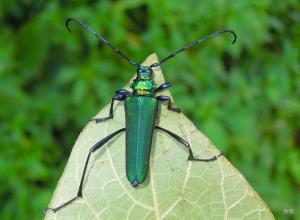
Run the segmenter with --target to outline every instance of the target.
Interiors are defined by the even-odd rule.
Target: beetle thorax
[[[152,78],[152,70],[150,67],[146,66],[142,66],[137,69],[137,76],[134,80],[132,84],[130,86],[133,90],[133,94],[140,95],[151,95],[153,94],[153,90],[156,88],[156,84],[154,82]]]
[[[156,86],[153,80],[151,79],[141,79],[137,77],[133,82],[130,87],[133,89],[133,94],[140,95],[151,95],[156,87]]]

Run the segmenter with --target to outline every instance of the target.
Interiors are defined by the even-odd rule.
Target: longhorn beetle
[[[114,137],[118,134],[125,131],[126,135],[126,175],[130,183],[135,187],[144,182],[147,176],[149,167],[149,162],[152,140],[153,130],[156,129],[166,133],[185,146],[189,152],[188,160],[195,161],[202,161],[207,162],[214,161],[223,154],[221,153],[216,156],[210,158],[202,159],[194,157],[190,144],[186,141],[174,133],[164,128],[155,125],[159,101],[162,102],[167,102],[168,110],[180,113],[180,109],[172,106],[170,97],[162,95],[156,97],[156,94],[172,86],[171,82],[166,82],[158,86],[155,83],[152,76],[153,72],[151,68],[160,66],[163,63],[183,51],[203,42],[204,41],[217,35],[227,32],[233,34],[233,39],[232,44],[235,43],[237,37],[234,31],[227,29],[223,29],[213,33],[178,50],[164,58],[157,63],[154,63],[149,66],[143,66],[132,60],[112,44],[78,19],[70,18],[66,20],[66,26],[69,32],[71,32],[69,25],[71,21],[75,22],[109,46],[120,56],[127,60],[133,66],[137,67],[136,77],[130,87],[132,91],[123,89],[117,90],[115,94],[112,98],[108,117],[90,119],[98,123],[113,118],[113,111],[114,101],[125,101],[125,111],[126,127],[116,131],[99,141],[92,147],[91,147],[86,160],[77,194],[75,197],[54,208],[47,208],[44,210],[51,210],[55,212],[68,205],[78,198],[83,197],[82,191],[87,168],[91,154],[98,150]]]

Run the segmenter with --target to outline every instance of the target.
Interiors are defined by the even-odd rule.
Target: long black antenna
[[[232,44],[234,44],[236,42],[237,36],[235,32],[231,30],[227,29],[222,29],[207,36],[199,40],[180,49],[164,58],[157,63],[152,64],[150,67],[156,67],[161,65],[162,63],[175,56],[179,53],[196,45],[202,43],[202,42],[211,38],[217,35],[228,32],[232,34],[233,34],[234,40],[233,38]]]
[[[98,34],[88,26],[85,24],[80,20],[73,18],[68,18],[65,23],[67,28],[69,32],[72,32],[69,26],[69,23],[72,21],[76,22],[78,24],[88,31],[93,34],[99,39],[112,48],[117,54],[125,59],[132,65],[136,67],[140,67],[140,64],[139,64],[128,57],[124,54],[110,42]]]

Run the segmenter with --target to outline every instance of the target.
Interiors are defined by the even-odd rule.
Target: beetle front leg
[[[100,118],[94,118],[89,120],[91,121],[95,121],[97,123],[105,121],[109,119],[113,118],[113,111],[114,101],[116,100],[121,101],[125,100],[126,96],[125,94],[121,93],[117,93],[117,95],[115,95],[112,99],[109,112],[109,116],[108,117]]]
[[[160,101],[167,101],[168,103],[168,110],[174,111],[178,113],[182,112],[181,111],[181,109],[177,107],[173,107],[171,101],[170,97],[169,96],[165,96],[161,95],[163,96],[157,96],[156,99]]]
[[[162,84],[152,92],[156,93],[161,92],[161,91],[166,89],[172,86],[173,85],[169,82],[166,82]]]
[[[182,144],[186,147],[187,147],[189,151],[189,155],[188,160],[193,161],[200,161],[207,162],[214,161],[219,157],[223,155],[223,153],[220,153],[219,155],[211,157],[212,158],[195,158],[191,148],[190,144],[182,138],[176,134],[166,129],[162,128],[158,126],[156,126],[154,127],[162,131],[163,131],[171,136],[176,140]]]

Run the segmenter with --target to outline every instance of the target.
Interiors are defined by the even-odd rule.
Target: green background
[[[135,61],[142,62],[150,53],[156,52],[161,59],[183,46],[225,27],[235,30],[239,40],[231,46],[231,34],[224,34],[181,54],[162,65],[166,80],[173,83],[171,90],[177,105],[213,142],[244,175],[269,206],[277,219],[300,219],[300,64],[300,3],[296,0],[276,1],[267,0],[255,1],[243,0],[163,1],[82,1],[0,0],[0,186],[0,219],[39,219],[43,217],[43,210],[49,202],[76,138],[89,119],[108,103],[115,91],[125,85],[135,72],[135,68],[118,56],[107,46],[102,44],[92,35],[82,30],[76,24],[72,24],[73,34],[68,33],[63,23],[70,16],[80,19],[112,42]],[[284,213],[293,210],[293,214]]]

